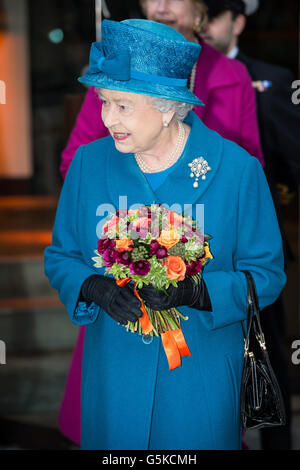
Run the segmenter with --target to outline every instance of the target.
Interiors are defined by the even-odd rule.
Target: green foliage
[[[97,250],[94,250],[94,254],[95,252],[97,256],[96,257],[92,257],[92,260],[95,262],[94,267],[99,268],[104,267],[105,265],[104,261],[102,257]]]
[[[189,261],[194,260],[201,257],[204,253],[203,245],[198,243],[194,240],[189,240],[185,245],[185,260]]]
[[[180,242],[177,243],[172,247],[168,250],[168,255],[174,256],[178,256],[182,258],[183,259],[185,259],[185,244]]]
[[[133,261],[138,261],[143,260],[148,258],[149,251],[146,247],[142,246],[138,246],[132,250],[130,254]]]
[[[111,268],[107,269],[107,271],[110,275],[111,273],[116,280],[121,279],[126,277],[130,277],[131,275],[129,268],[126,266],[115,263],[114,263]]]

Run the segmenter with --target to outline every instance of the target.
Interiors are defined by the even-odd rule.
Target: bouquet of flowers
[[[130,322],[126,325],[127,331],[135,332],[145,335],[161,337],[171,370],[181,364],[180,358],[191,354],[184,339],[180,326],[180,319],[186,320],[189,318],[182,315],[177,308],[159,311],[153,310],[145,306],[138,293],[137,289],[150,284],[156,289],[166,291],[170,285],[177,287],[179,282],[190,276],[196,283],[200,281],[202,270],[212,256],[209,249],[208,241],[211,237],[200,232],[195,221],[190,216],[184,217],[170,210],[159,204],[154,204],[141,207],[135,210],[119,210],[108,219],[102,228],[102,235],[97,244],[96,257],[92,258],[95,263],[94,267],[105,267],[105,274],[111,274],[119,286],[123,286],[132,280],[134,285],[134,292],[141,302],[141,308],[143,315],[135,322]]]

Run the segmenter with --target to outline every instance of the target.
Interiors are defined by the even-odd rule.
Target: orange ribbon
[[[181,365],[181,357],[183,357],[191,354],[184,337],[180,327],[175,330],[169,330],[161,334],[162,341],[169,365],[169,371]]]
[[[186,356],[191,355],[191,353],[186,342],[182,331],[180,327],[179,328],[175,330],[171,330],[171,332],[174,338],[179,351],[181,356],[182,357]]]
[[[183,357],[191,354],[186,342],[182,331],[180,327],[175,330],[169,330],[168,325],[167,326],[168,330],[161,334],[162,343],[166,354],[169,366],[169,371],[181,365],[181,357]],[[142,300],[137,291],[136,287],[136,283],[134,280],[134,292],[137,298],[140,300],[141,304],[140,308],[143,313],[142,317],[139,318],[140,323],[144,334],[149,334],[153,330],[153,326],[151,323],[144,305]],[[126,284],[130,282],[132,278],[124,278],[116,281],[116,283],[121,287],[125,286]]]
[[[151,323],[144,305],[142,300],[139,295],[136,289],[136,283],[134,280],[134,292],[137,298],[140,300],[141,304],[140,308],[143,314],[139,319],[143,332],[146,335],[150,333],[153,329],[153,325]],[[116,282],[121,288],[130,282],[132,278],[128,277],[130,278],[125,278],[118,280],[116,280]]]
[[[167,331],[161,334],[162,343],[164,348],[165,353],[167,357],[169,365],[169,370],[171,370],[181,365],[181,356],[174,337],[172,333],[172,329]]]

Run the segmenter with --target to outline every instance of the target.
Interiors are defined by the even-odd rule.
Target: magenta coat
[[[261,147],[256,112],[255,92],[252,86],[251,79],[244,65],[233,59],[229,59],[200,40],[202,50],[197,65],[194,92],[204,103],[205,107],[195,106],[194,111],[208,127],[216,131],[224,137],[235,142],[245,149],[252,155],[258,158],[264,167],[264,162]],[[101,103],[93,88],[90,88],[87,93],[73,130],[62,156],[60,171],[65,176],[76,151],[80,145],[89,143],[110,134],[101,120]],[[58,418],[60,429],[64,435],[79,445],[80,441],[80,400],[81,366],[85,328],[81,326],[66,384],[65,392]]]

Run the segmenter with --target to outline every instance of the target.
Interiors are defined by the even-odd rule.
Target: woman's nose
[[[102,110],[102,118],[104,125],[108,128],[110,128],[114,126],[114,125],[118,123],[118,119],[116,111],[114,108],[114,106],[107,106],[106,104],[105,108],[103,105]]]
[[[165,12],[167,9],[168,4],[169,0],[157,0],[157,11],[161,13],[161,12]]]

